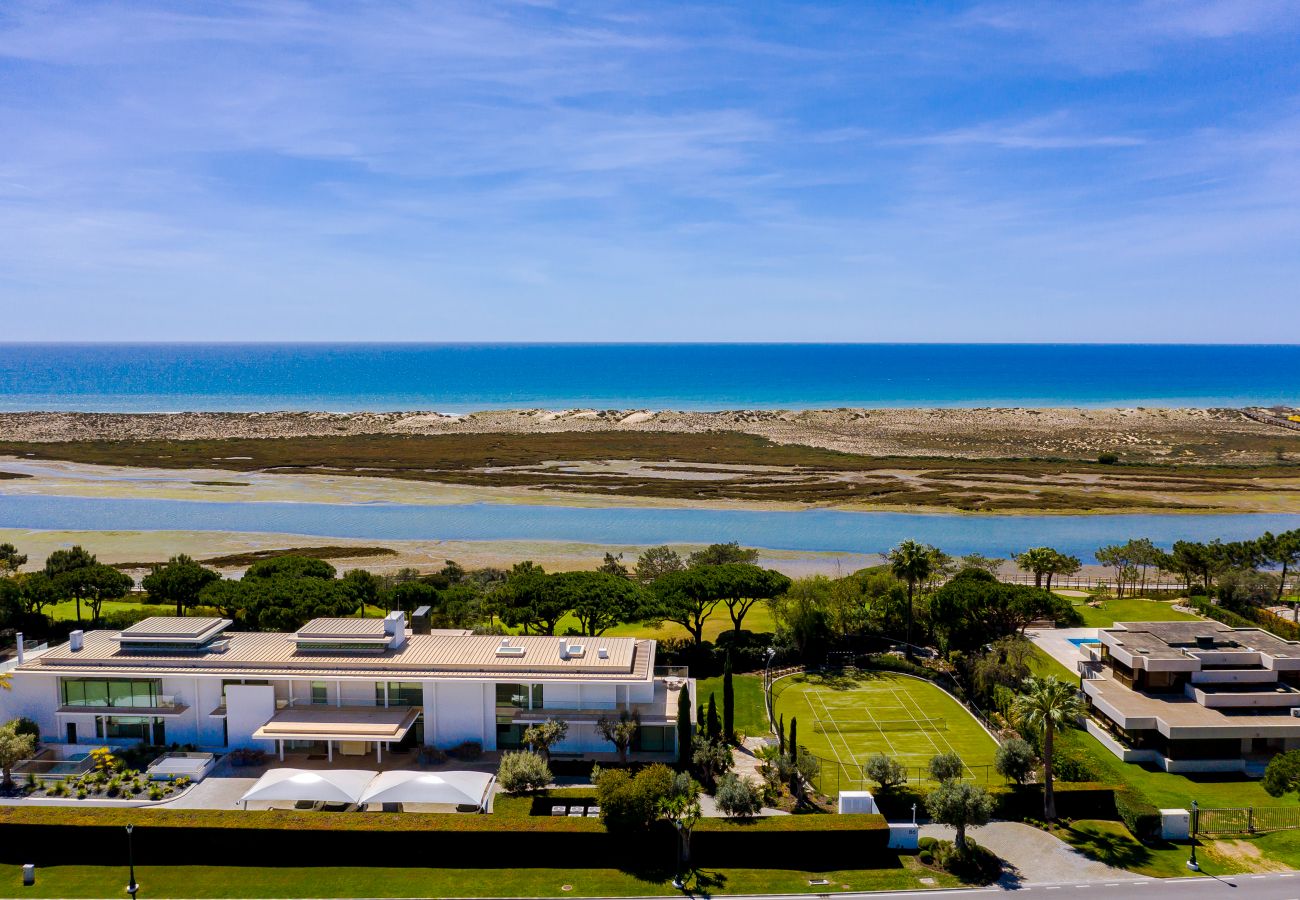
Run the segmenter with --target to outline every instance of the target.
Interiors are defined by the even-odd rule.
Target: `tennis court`
[[[992,765],[996,749],[995,741],[958,701],[931,683],[892,672],[859,672],[833,675],[799,674],[775,682],[773,692],[775,713],[785,719],[787,730],[792,719],[798,718],[798,742],[819,757],[853,767],[859,766],[875,753],[883,753],[909,767],[924,768],[935,754],[954,751],[969,768]]]

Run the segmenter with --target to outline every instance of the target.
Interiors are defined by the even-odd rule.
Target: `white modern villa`
[[[417,615],[414,630],[398,611],[383,619],[328,618],[312,620],[295,633],[234,632],[225,618],[152,617],[121,631],[73,632],[67,642],[25,657],[11,669],[12,688],[0,693],[0,713],[6,719],[25,715],[39,724],[46,743],[109,745],[191,743],[207,751],[257,747],[282,758],[286,752],[383,759],[384,753],[432,745],[445,749],[467,741],[479,741],[485,751],[517,748],[527,725],[554,717],[569,722],[568,739],[553,748],[556,753],[590,754],[615,751],[595,729],[598,718],[636,712],[641,724],[633,751],[674,752],[679,691],[694,689],[684,669],[655,669],[655,641],[625,637],[571,638],[532,636],[497,637],[423,628]]]
[[[1300,645],[1256,628],[1233,628],[1213,621],[1122,623],[1100,631],[1092,662],[1081,663],[1082,688],[1095,715],[1087,721],[1088,730],[1124,761],[1153,763],[1170,772],[1250,771],[1260,769],[1276,752],[1300,748]]]

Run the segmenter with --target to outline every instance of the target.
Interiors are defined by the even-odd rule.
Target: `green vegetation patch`
[[[746,736],[765,736],[769,734],[761,675],[737,675],[733,677],[735,729]],[[721,676],[704,679],[700,679],[697,684],[697,695],[702,704],[706,704],[711,693],[715,695],[718,709],[721,710],[723,693],[722,684],[723,680]]]
[[[1084,626],[1102,628],[1111,627],[1117,622],[1182,621],[1199,620],[1199,616],[1173,609],[1173,602],[1151,600],[1140,598],[1106,599],[1096,606],[1091,606],[1086,603],[1076,603],[1075,608],[1081,615]]]
[[[891,672],[862,671],[852,675],[798,675],[776,682],[775,713],[784,717],[787,729],[793,719],[798,718],[798,742],[819,757],[848,766],[860,766],[873,754],[883,753],[916,770],[925,767],[936,753],[955,752],[969,768],[993,764],[997,743],[957,700],[930,682]]]

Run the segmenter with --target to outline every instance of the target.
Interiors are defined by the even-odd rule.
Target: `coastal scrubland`
[[[1103,512],[1136,511],[1239,512],[1300,510],[1300,451],[1293,460],[1287,450],[1247,463],[1236,448],[1211,455],[1202,446],[1194,461],[1131,453],[1051,458],[1021,455],[1027,449],[1009,439],[998,445],[1008,456],[997,458],[907,454],[885,456],[776,440],[740,431],[692,432],[609,430],[532,433],[355,434],[272,437],[180,438],[176,437],[0,441],[0,456],[115,466],[378,477],[471,487],[514,489],[542,495],[575,495],[646,500],[761,503],[1004,512]],[[1256,439],[1300,448],[1300,435],[1269,433]]]

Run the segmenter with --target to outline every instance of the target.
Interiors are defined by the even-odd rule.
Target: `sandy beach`
[[[142,440],[208,440],[226,438],[340,437],[349,435],[536,434],[579,432],[705,433],[722,431],[756,435],[782,444],[797,444],[876,456],[938,456],[959,458],[1016,457],[1086,458],[1117,450],[1136,460],[1257,464],[1275,459],[1278,452],[1300,453],[1300,433],[1255,421],[1238,409],[1157,408],[980,408],[976,409],[920,409],[740,410],[709,412],[638,410],[502,410],[450,415],[433,412],[349,413],[304,412],[121,414],[56,412],[0,413],[0,440],[27,442]]]

